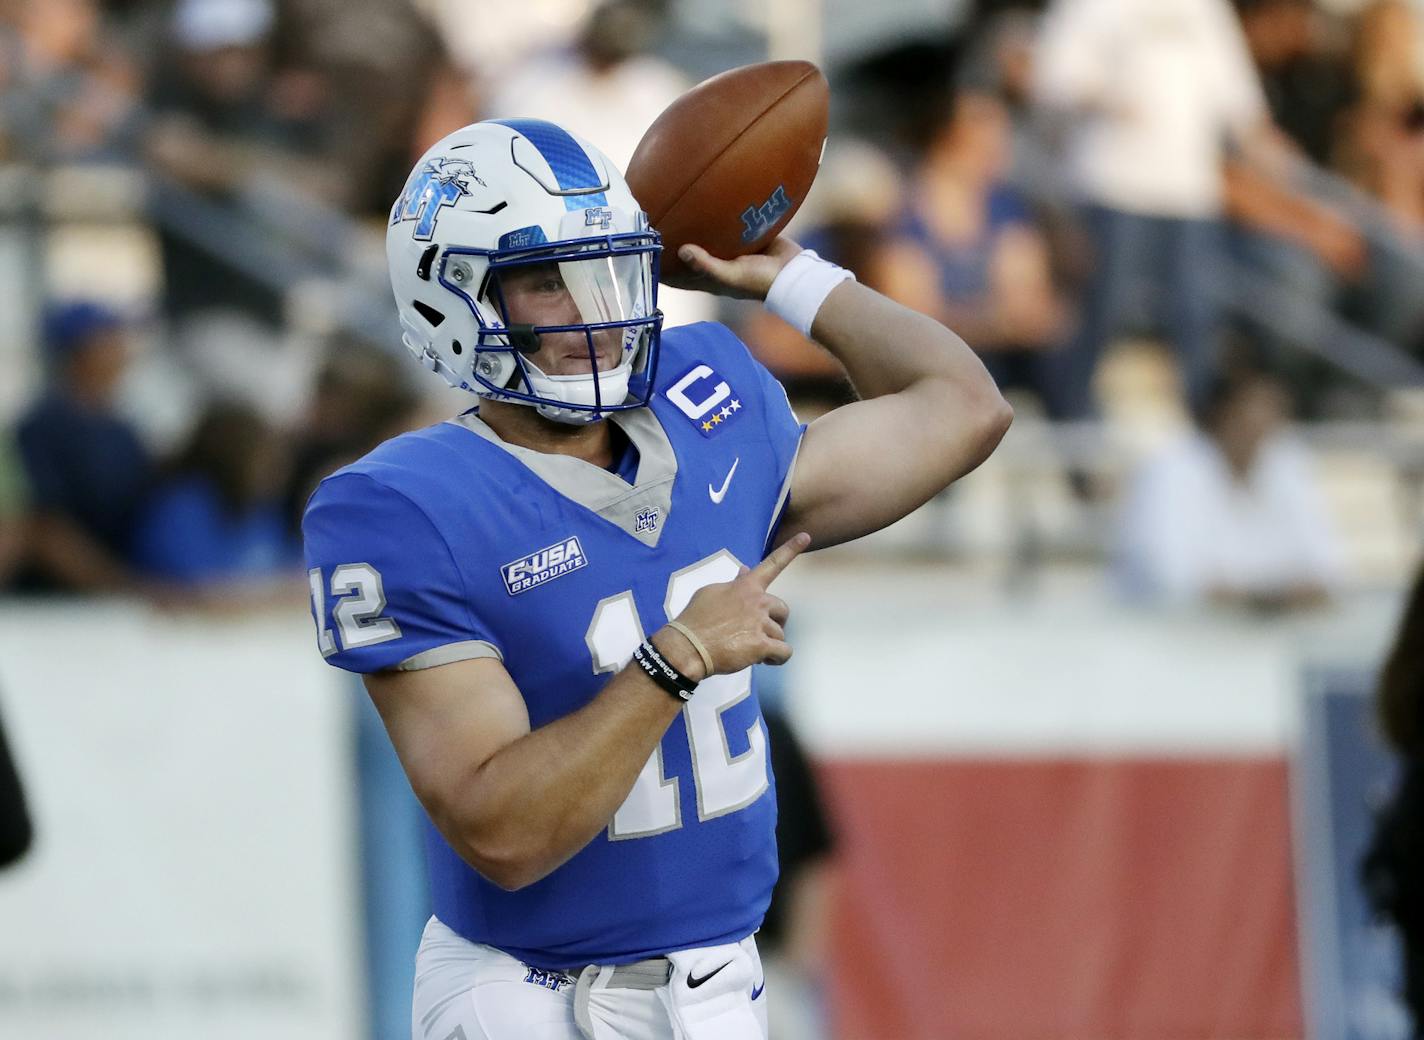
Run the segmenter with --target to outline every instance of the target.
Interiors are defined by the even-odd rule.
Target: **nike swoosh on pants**
[[[716,975],[732,963],[730,961],[720,966],[716,969],[701,977],[692,976],[690,972],[686,983],[688,988],[698,988]]]

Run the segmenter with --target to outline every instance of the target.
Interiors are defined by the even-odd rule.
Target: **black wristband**
[[[632,661],[656,684],[670,695],[684,702],[690,700],[698,684],[685,676],[664,658],[650,640],[646,640],[634,650]]]

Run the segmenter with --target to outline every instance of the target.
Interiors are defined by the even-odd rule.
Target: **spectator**
[[[1010,124],[1010,163],[1004,178],[1038,207],[1047,209],[1055,219],[1072,207],[1074,201],[1056,154],[1051,114],[1034,103],[1036,43],[1039,38],[1041,19],[1023,8],[1011,8],[983,22],[972,42],[960,79],[962,88],[995,94],[1007,108]]]
[[[1025,386],[1043,397],[1054,415],[1066,414],[1056,383],[1047,377],[1043,356],[1063,342],[1067,314],[1054,286],[1047,243],[1023,198],[1003,180],[1010,163],[1010,126],[1006,105],[988,93],[962,92],[950,100],[948,114],[932,134],[910,183],[906,205],[894,228],[885,260],[888,296],[939,319],[962,335],[979,354],[1000,386]]]
[[[1281,132],[1271,134],[1277,170],[1233,156],[1224,167],[1226,209],[1232,220],[1228,237],[1230,255],[1243,272],[1264,277],[1269,298],[1252,293],[1252,306],[1238,308],[1243,328],[1273,351],[1274,363],[1312,414],[1320,410],[1335,378],[1304,346],[1306,337],[1317,335],[1325,315],[1341,303],[1345,286],[1366,278],[1367,245],[1357,229],[1339,213],[1289,186],[1285,176],[1303,161],[1325,163],[1333,149],[1343,107],[1349,101],[1349,73],[1317,44],[1315,13],[1305,0],[1244,0],[1241,6],[1245,37],[1260,74],[1274,124]]]
[[[1035,93],[1040,103],[1067,116],[1070,135],[1068,169],[1087,208],[1085,218],[1096,257],[1083,300],[1081,327],[1071,346],[1055,361],[1055,382],[1063,396],[1062,414],[1078,418],[1092,413],[1092,379],[1101,350],[1133,314],[1138,281],[1145,276],[1166,304],[1166,332],[1178,355],[1190,395],[1200,394],[1214,362],[1218,317],[1217,294],[1210,278],[1217,265],[1224,141],[1247,139],[1266,123],[1265,103],[1229,0],[1056,0],[1044,21],[1035,62]]]
[[[245,237],[230,237],[226,249],[212,240],[227,228],[251,233],[238,196],[260,173],[274,173],[284,185],[299,185],[329,203],[342,201],[347,190],[342,174],[315,161],[323,141],[321,90],[307,77],[304,83],[276,77],[270,43],[274,14],[270,0],[182,0],[175,9],[171,30],[176,53],[162,66],[148,98],[155,112],[145,141],[148,158],[178,189],[166,188],[154,193],[165,281],[164,307],[171,318],[182,318],[213,309],[234,309],[274,327],[282,316],[282,289],[260,275],[261,256],[248,256],[241,265],[226,255],[244,248]]]
[[[317,376],[304,423],[294,439],[293,461],[284,495],[284,511],[292,538],[299,539],[301,517],[311,493],[326,475],[369,452],[383,441],[408,429],[419,408],[404,366],[386,352],[345,343],[330,355]]]
[[[1352,101],[1355,90],[1352,73],[1342,56],[1324,45],[1319,15],[1309,0],[1236,0],[1241,12],[1242,28],[1261,81],[1273,123],[1318,167],[1332,164],[1342,116]]]
[[[1416,288],[1424,272],[1417,245],[1424,205],[1424,127],[1423,104],[1413,48],[1419,32],[1414,13],[1404,3],[1371,3],[1357,22],[1353,63],[1321,42],[1321,16],[1304,0],[1241,0],[1247,40],[1262,74],[1274,119],[1286,133],[1281,166],[1304,183],[1323,183],[1290,153],[1298,151],[1310,162],[1338,167],[1363,190],[1378,196],[1394,220],[1377,220],[1368,240],[1341,214],[1239,160],[1228,165],[1227,207],[1235,221],[1230,244],[1239,264],[1270,277],[1273,287],[1266,299],[1257,294],[1241,316],[1275,347],[1280,364],[1290,366],[1293,386],[1314,414],[1345,403],[1336,374],[1299,348],[1337,310],[1366,330],[1403,348],[1424,348],[1424,304]]]
[[[46,315],[45,334],[52,380],[47,393],[20,418],[15,439],[32,499],[26,555],[18,581],[20,588],[36,591],[104,592],[131,589],[134,580],[128,561],[134,520],[150,478],[150,458],[134,429],[114,411],[115,394],[128,363],[129,345],[125,319],[116,311],[95,302],[71,302],[56,306]]]
[[[15,5],[13,20],[0,13],[0,157],[10,153],[27,161],[56,162],[116,158],[131,149],[137,128],[136,101],[138,86],[136,70],[126,56],[110,44],[103,33],[101,12],[94,0],[23,0]]]
[[[1378,696],[1381,726],[1385,739],[1403,761],[1403,776],[1392,802],[1378,817],[1373,841],[1363,866],[1365,886],[1376,911],[1397,924],[1404,940],[1404,998],[1414,1018],[1413,1038],[1424,1036],[1424,569],[1417,574],[1406,610],[1380,678]]]
[[[1424,233],[1424,80],[1415,51],[1422,32],[1417,10],[1397,0],[1378,0],[1363,11],[1357,24],[1353,55],[1357,99],[1337,129],[1336,165],[1346,177],[1383,204],[1394,234],[1377,235],[1371,253],[1370,278],[1351,308],[1373,331],[1399,345],[1424,354],[1424,300],[1418,290],[1424,271],[1419,245]]]
[[[220,404],[209,409],[165,479],[153,492],[138,524],[134,551],[135,565],[152,580],[192,588],[219,586],[224,595],[236,586],[252,586],[293,575],[299,569],[300,547],[289,531],[280,496],[288,471],[287,447],[253,410],[237,404]]]
[[[1381,200],[1404,230],[1416,235],[1424,231],[1424,87],[1416,52],[1420,30],[1413,8],[1398,0],[1378,0],[1363,11],[1357,22],[1352,56],[1358,96],[1355,106],[1349,111],[1337,156],[1341,168],[1355,183]]]
[[[1124,591],[1135,597],[1165,603],[1210,602],[1276,611],[1322,604],[1342,577],[1341,556],[1303,448],[1283,434],[1288,401],[1279,380],[1259,370],[1239,369],[1215,378],[1204,398],[1198,428],[1142,467],[1129,491],[1119,535],[1117,566]]]
[[[434,23],[434,4],[418,0],[283,0],[275,30],[276,58],[284,70],[275,85],[279,97],[312,92],[311,70],[321,71],[316,83],[324,112],[321,160],[332,180],[343,182],[341,194],[357,216],[383,220],[388,214],[392,199],[401,192],[411,165],[433,141],[477,118],[478,103],[468,75],[454,63]],[[459,6],[456,18],[477,24],[476,32],[486,36],[490,18],[470,19],[466,0],[454,0]]]

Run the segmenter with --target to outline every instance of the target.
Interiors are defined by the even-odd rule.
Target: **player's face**
[[[545,326],[573,325],[584,321],[577,304],[566,286],[557,262],[508,269],[501,273],[500,286],[507,312],[506,320],[511,323]],[[547,375],[569,375],[592,372],[588,341],[582,332],[542,333],[539,350],[527,356]],[[606,371],[618,366],[621,350],[621,334],[616,330],[605,330],[592,335],[599,371]]]

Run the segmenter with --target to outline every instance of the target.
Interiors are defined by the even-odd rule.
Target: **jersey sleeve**
[[[495,635],[474,615],[456,560],[442,533],[418,505],[401,492],[361,473],[340,473],[323,481],[308,503],[303,520],[304,548],[320,650],[330,663],[356,673],[369,673],[386,670],[416,670],[479,657],[505,657]]]

